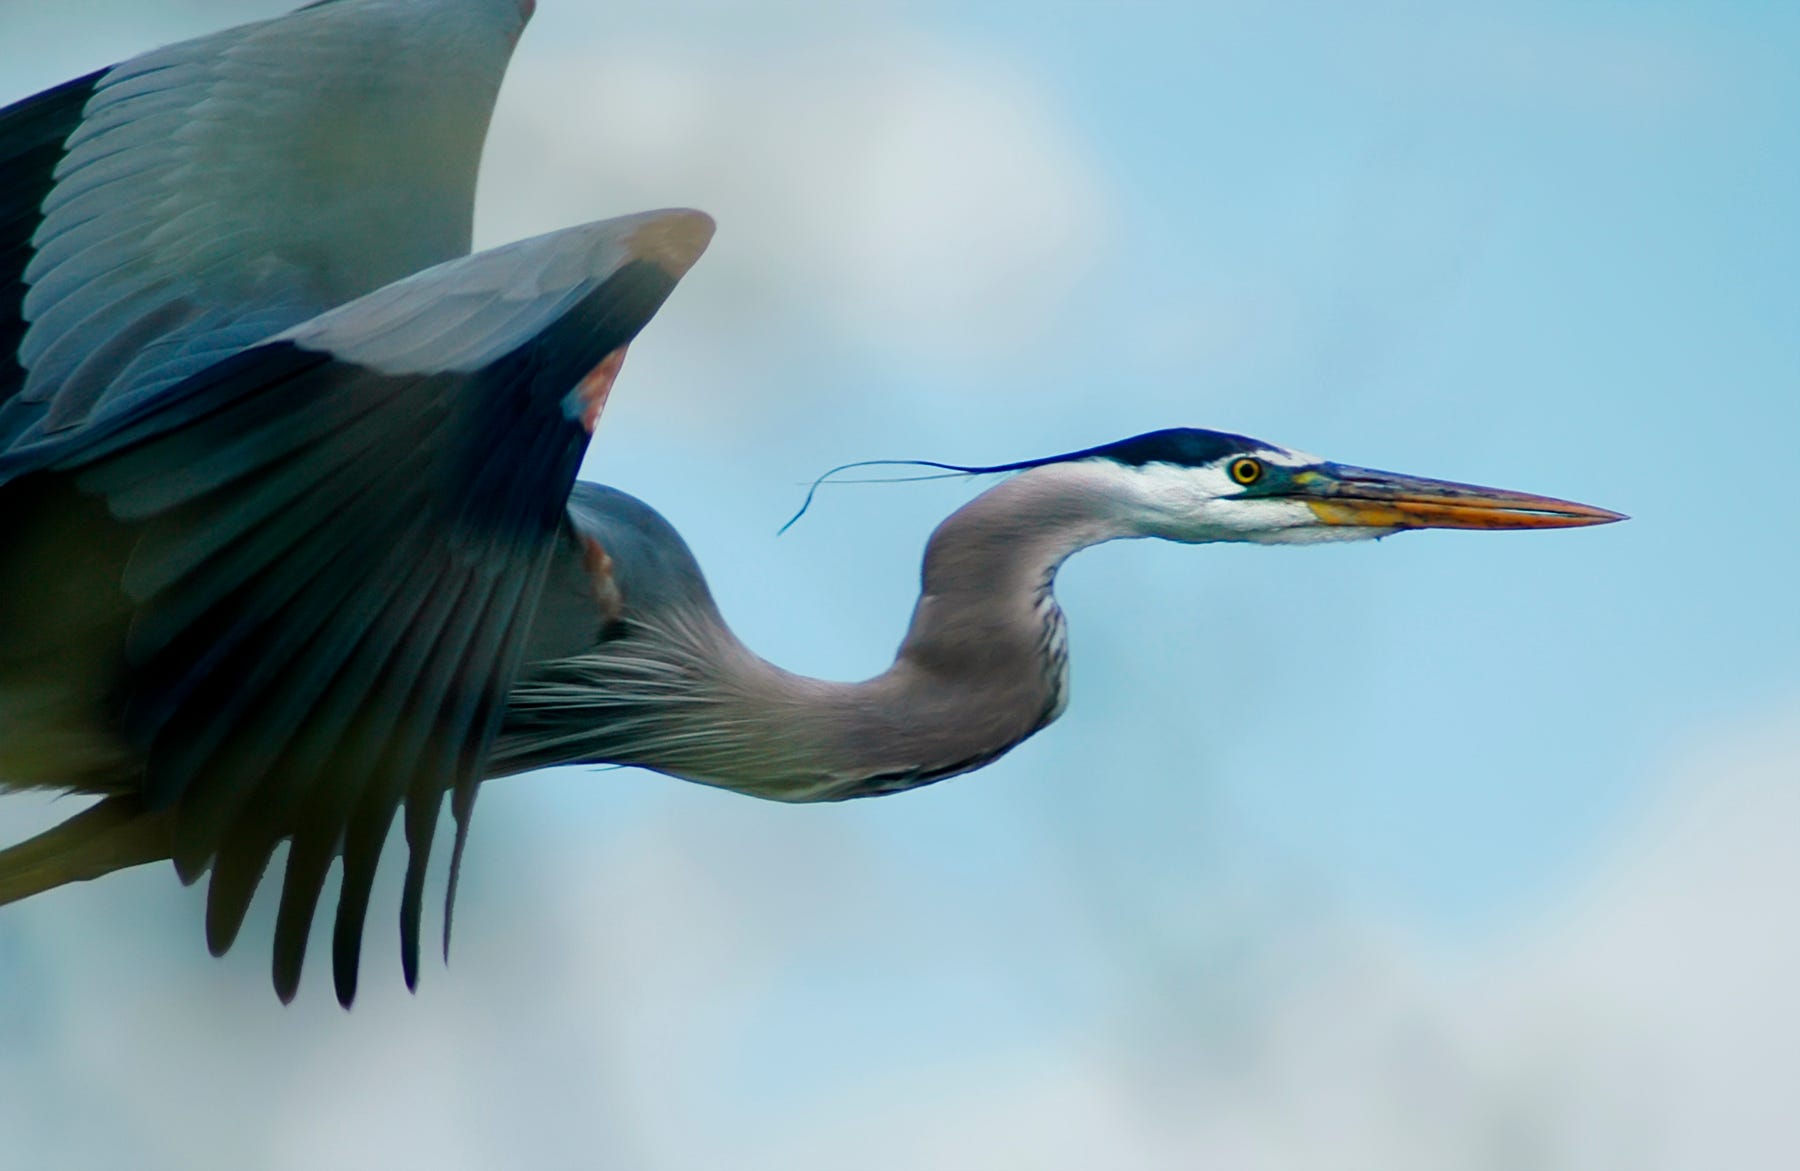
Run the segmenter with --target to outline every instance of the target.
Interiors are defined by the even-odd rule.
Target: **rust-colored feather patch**
[[[621,369],[629,347],[625,346],[613,351],[589,372],[578,385],[576,391],[583,408],[581,418],[584,427],[588,434],[592,435]]]
[[[609,624],[620,620],[623,616],[624,600],[614,575],[614,562],[599,541],[590,536],[582,535],[583,563],[587,570],[596,601]]]

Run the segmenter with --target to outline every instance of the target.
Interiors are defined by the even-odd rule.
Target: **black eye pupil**
[[[1233,467],[1234,478],[1240,483],[1246,485],[1253,483],[1261,476],[1261,466],[1257,461],[1246,459],[1237,462]]]

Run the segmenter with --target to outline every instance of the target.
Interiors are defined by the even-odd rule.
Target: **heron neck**
[[[941,523],[927,542],[921,573],[921,594],[896,661],[964,676],[988,658],[1021,668],[1041,637],[1048,615],[1061,622],[1052,595],[1055,573],[1071,554],[1104,541],[1137,535],[1102,474],[1088,464],[1051,464],[1019,473],[978,496]]]
[[[833,800],[898,791],[971,770],[999,756],[1060,715],[1067,695],[1064,620],[1050,592],[1057,566],[1081,547],[1130,534],[1092,477],[1077,468],[1047,467],[1018,474],[984,493],[941,523],[930,539],[923,560],[920,598],[893,664],[861,683],[820,680],[785,671],[751,652],[730,632],[704,591],[693,604],[635,617],[635,631],[516,689],[494,764],[504,773],[572,760],[638,765],[707,784],[783,801]]]

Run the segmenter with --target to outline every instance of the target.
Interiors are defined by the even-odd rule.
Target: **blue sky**
[[[1420,534],[1360,547],[1284,550],[1119,544],[1071,561],[1057,589],[1071,623],[1075,698],[1063,721],[984,772],[897,799],[790,810],[631,773],[567,770],[485,792],[464,885],[456,962],[409,1002],[377,931],[357,1012],[338,1013],[318,972],[285,1013],[264,986],[266,923],[221,964],[204,957],[195,895],[150,870],[0,914],[0,979],[25,989],[0,1016],[0,1080],[45,1158],[104,1166],[126,1149],[159,1166],[487,1166],[520,1154],[540,1166],[1489,1167],[1520,1139],[1544,1167],[1784,1166],[1797,1136],[1776,1109],[1706,1091],[1702,1070],[1725,1059],[1780,1087],[1800,1078],[1800,1044],[1768,975],[1800,953],[1780,892],[1800,739],[1789,444],[1800,423],[1800,13],[1753,4],[960,4],[544,0],[515,61],[491,144],[479,220],[484,243],[654,205],[695,204],[720,217],[718,242],[633,352],[587,469],[659,506],[687,535],[746,641],[785,667],[843,678],[878,671],[904,628],[924,534],[972,489],[961,482],[834,488],[794,532],[774,537],[812,473],[846,460],[894,455],[993,463],[1178,424],[1232,429],[1349,462],[1567,496],[1632,513],[1630,524],[1567,534]],[[279,2],[81,3],[0,10],[0,98],[9,99],[155,44],[281,9]],[[219,1104],[172,1102],[164,1067]],[[65,1122],[99,1101],[104,1126]]]

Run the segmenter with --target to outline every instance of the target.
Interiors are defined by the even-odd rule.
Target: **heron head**
[[[1084,463],[1098,473],[1129,514],[1127,520],[1140,535],[1184,542],[1235,541],[1290,544],[1377,538],[1413,528],[1536,529],[1587,526],[1625,519],[1620,513],[1549,497],[1349,466],[1239,435],[1191,428],[1155,431],[1102,446],[1014,466],[1020,470],[1051,464]]]

